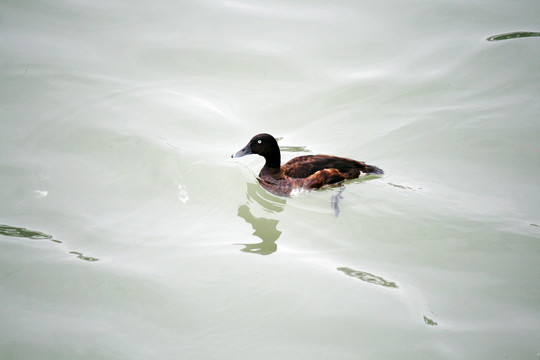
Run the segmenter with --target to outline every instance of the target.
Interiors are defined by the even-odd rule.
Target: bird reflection
[[[250,205],[254,205],[255,210],[262,207],[263,210],[268,213],[275,213],[283,211],[283,207],[286,202],[285,199],[279,198],[267,192],[257,184],[251,183],[247,183],[247,200],[246,204],[240,205],[238,209],[238,216],[250,224],[254,230],[253,235],[261,239],[263,242],[252,244],[239,244],[244,246],[240,251],[251,253],[255,253],[261,255],[269,255],[273,253],[277,250],[277,246],[276,242],[280,237],[282,232],[277,229],[278,220],[273,218],[259,217],[253,215]]]
[[[277,229],[278,220],[265,218],[263,217],[259,218],[254,216],[247,205],[241,205],[238,209],[238,216],[242,218],[247,222],[251,224],[252,228],[256,231],[252,234],[262,239],[262,242],[254,244],[241,244],[245,246],[241,251],[260,254],[261,255],[268,255],[274,253],[277,249],[277,244],[275,243],[280,236],[282,232]]]

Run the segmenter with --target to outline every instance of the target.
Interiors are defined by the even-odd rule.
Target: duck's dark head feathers
[[[256,154],[262,156],[266,159],[266,166],[279,169],[280,165],[280,150],[278,144],[276,140],[271,134],[262,133],[253,137],[247,145],[243,148],[237,152],[230,156],[234,158],[240,157],[251,154]]]

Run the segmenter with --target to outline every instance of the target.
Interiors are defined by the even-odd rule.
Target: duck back
[[[374,166],[368,165],[362,162],[347,158],[325,155],[308,155],[304,156],[300,156],[293,159],[281,166],[281,172],[285,175],[294,178],[306,178],[314,174],[319,171],[327,169],[335,169],[341,173],[345,179],[351,179],[359,177],[363,173],[382,174],[382,170]]]

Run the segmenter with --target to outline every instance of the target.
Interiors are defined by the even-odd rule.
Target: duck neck
[[[265,156],[266,162],[262,170],[267,173],[272,173],[281,171],[280,170],[280,155],[278,151],[277,155],[269,156],[270,157],[266,157]]]

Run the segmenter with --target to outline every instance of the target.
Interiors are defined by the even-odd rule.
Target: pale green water
[[[399,1],[238,1],[184,2],[59,1],[53,2],[2,1],[0,14],[0,359],[540,359],[540,63],[540,1],[403,2]],[[384,177],[347,183],[337,219],[330,205],[333,188],[282,200],[263,191],[255,180],[263,160],[256,157],[230,159],[255,133],[268,132],[280,138],[284,161],[303,153],[325,153],[356,158],[383,168]]]

